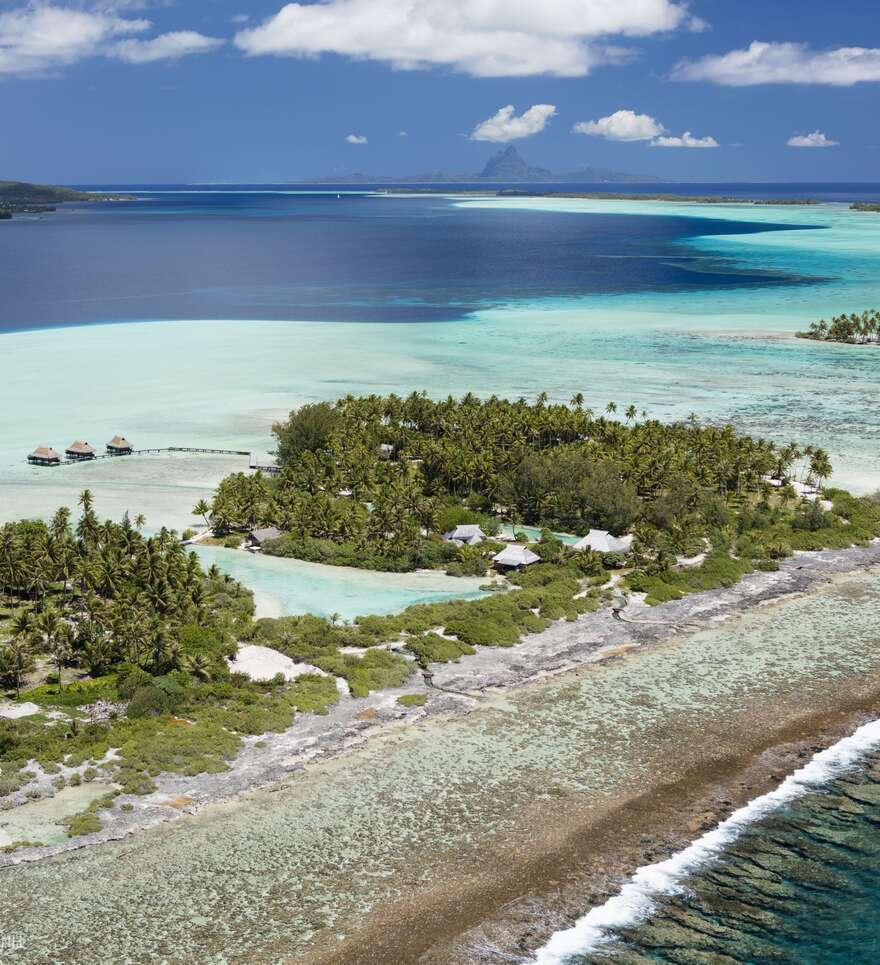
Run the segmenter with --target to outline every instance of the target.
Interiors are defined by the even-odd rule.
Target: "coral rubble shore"
[[[289,782],[313,763],[327,760],[363,746],[370,738],[428,718],[441,722],[444,715],[456,716],[478,707],[482,695],[511,690],[565,673],[580,666],[600,663],[727,619],[752,608],[816,588],[836,576],[880,565],[879,539],[868,546],[834,551],[804,552],[782,562],[777,572],[752,572],[732,587],[706,591],[653,607],[632,600],[622,613],[607,609],[584,615],[575,621],[562,621],[510,648],[482,647],[458,663],[433,665],[425,680],[398,690],[378,692],[361,699],[344,698],[325,716],[303,714],[288,731],[247,739],[244,747],[225,772],[192,776],[164,774],[156,778],[157,791],[145,797],[121,795],[110,810],[102,813],[106,826],[98,833],[42,847],[23,848],[0,858],[0,866],[39,860],[56,854],[112,840],[234,798],[249,791]],[[416,690],[430,698],[424,707],[404,708],[397,703],[398,695]]]

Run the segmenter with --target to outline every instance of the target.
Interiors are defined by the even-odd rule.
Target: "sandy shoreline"
[[[880,565],[880,539],[867,546],[835,551],[803,552],[783,561],[778,572],[752,572],[733,587],[708,591],[651,608],[633,601],[619,617],[607,609],[585,615],[573,622],[560,621],[511,648],[482,647],[456,664],[433,664],[431,687],[417,675],[404,688],[376,693],[356,700],[344,696],[327,716],[299,715],[292,728],[282,733],[246,738],[242,749],[226,772],[188,777],[166,774],[156,777],[157,791],[147,796],[120,795],[111,810],[102,812],[103,832],[43,847],[23,849],[0,857],[0,867],[34,861],[125,837],[136,832],[234,799],[251,791],[286,783],[314,763],[335,758],[365,745],[369,740],[415,722],[456,717],[480,706],[482,696],[508,692],[588,666],[603,663],[704,627],[712,626],[754,609],[815,589],[837,576]],[[406,709],[396,703],[400,693],[424,692],[430,698],[426,707]],[[122,804],[132,804],[133,811],[122,810]]]

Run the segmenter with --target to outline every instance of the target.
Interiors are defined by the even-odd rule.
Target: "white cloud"
[[[627,141],[649,140],[664,133],[664,126],[647,114],[637,114],[631,110],[619,110],[614,113],[595,121],[582,121],[575,124],[572,129],[572,133],[600,136],[610,140]]]
[[[401,138],[405,138],[409,136],[407,131],[400,130],[402,131],[399,131],[397,136]]]
[[[492,117],[476,125],[469,138],[478,141],[505,142],[531,136],[542,131],[556,112],[555,106],[547,104],[536,104],[516,117],[514,105],[504,106]]]
[[[355,145],[363,145],[368,143],[368,139],[366,136],[353,134],[348,134],[345,139],[347,143]]]
[[[718,142],[711,136],[700,138],[695,137],[688,130],[680,136],[666,136],[664,124],[648,114],[637,114],[631,110],[620,110],[615,113],[595,121],[582,121],[575,124],[572,129],[572,133],[600,136],[610,140],[634,142],[639,141],[649,141],[651,146],[662,147],[707,148],[719,147]]]
[[[0,13],[0,75],[28,77],[50,74],[92,56],[102,55],[114,57],[130,63],[142,63],[207,51],[219,46],[223,41],[190,31],[170,32],[148,40],[135,39],[130,35],[143,33],[151,28],[151,21],[144,19],[132,19],[119,16],[114,10],[136,6],[135,0],[115,0],[89,9],[34,2],[15,10]]]
[[[663,136],[655,138],[650,145],[655,147],[676,148],[716,148],[720,146],[714,137],[708,136],[699,138],[694,136],[691,132],[685,131],[680,137],[672,136]]]
[[[96,54],[107,41],[117,36],[141,32],[150,28],[150,22],[142,19],[124,19],[110,13],[88,12],[84,10],[40,4],[0,13],[0,74],[25,76],[42,74],[71,65],[82,59]]]
[[[248,22],[250,19],[250,15],[245,13],[240,13],[235,15],[230,18],[230,22],[237,24],[242,24]]]
[[[259,26],[239,31],[234,42],[248,54],[308,57],[327,53],[386,62],[399,70],[444,66],[476,76],[523,76],[544,74],[567,77],[584,76],[596,65],[622,59],[620,51],[603,45],[603,37],[641,37],[682,28],[700,29],[700,22],[689,16],[686,3],[674,0],[508,0],[328,0],[318,3],[289,3]]]
[[[803,43],[771,43],[755,41],[747,48],[720,55],[710,55],[693,62],[683,61],[673,71],[673,79],[691,81],[706,81],[729,86],[746,86],[781,83],[798,84],[820,84],[838,86],[851,86],[861,82],[880,82],[880,48],[844,47],[823,51],[815,51]]]
[[[165,59],[175,59],[187,55],[210,52],[226,42],[221,39],[209,37],[193,31],[176,31],[160,35],[150,40],[128,39],[121,41],[113,46],[112,51],[113,56],[130,63],[147,63]]]
[[[818,130],[806,135],[795,135],[788,139],[787,146],[798,148],[822,148],[838,146],[839,142],[828,138],[823,132]]]

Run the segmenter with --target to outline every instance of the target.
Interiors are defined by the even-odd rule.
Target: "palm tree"
[[[182,668],[188,672],[191,676],[203,681],[209,681],[212,677],[210,660],[203,652],[184,656],[181,662]]]
[[[193,515],[201,515],[204,521],[206,528],[210,530],[210,525],[208,517],[211,511],[211,505],[203,498],[198,500],[192,511]]]

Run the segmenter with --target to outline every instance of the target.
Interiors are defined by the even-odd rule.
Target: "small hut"
[[[572,548],[576,551],[583,551],[589,549],[599,553],[619,553],[624,554],[629,552],[633,539],[632,535],[628,534],[621,537],[614,537],[607,531],[596,529],[591,529],[588,534],[574,544]]]
[[[86,442],[78,440],[72,443],[65,451],[65,455],[70,459],[80,461],[90,460],[95,458],[95,450]]]
[[[444,534],[443,539],[448,542],[452,542],[458,545],[466,545],[470,546],[479,544],[486,539],[486,535],[482,530],[480,526],[475,524],[465,524],[456,526],[453,530]]]
[[[283,535],[280,529],[273,527],[253,529],[248,536],[248,541],[252,547],[258,548],[262,547],[263,543],[269,540],[276,539]]]
[[[33,465],[50,466],[59,465],[61,460],[59,455],[53,448],[46,446],[38,446],[28,457],[28,463]]]
[[[107,453],[111,455],[127,455],[133,453],[133,446],[122,436],[116,435],[106,446]]]
[[[491,558],[494,564],[499,570],[517,570],[540,561],[540,557],[528,548],[519,544],[511,544]]]

